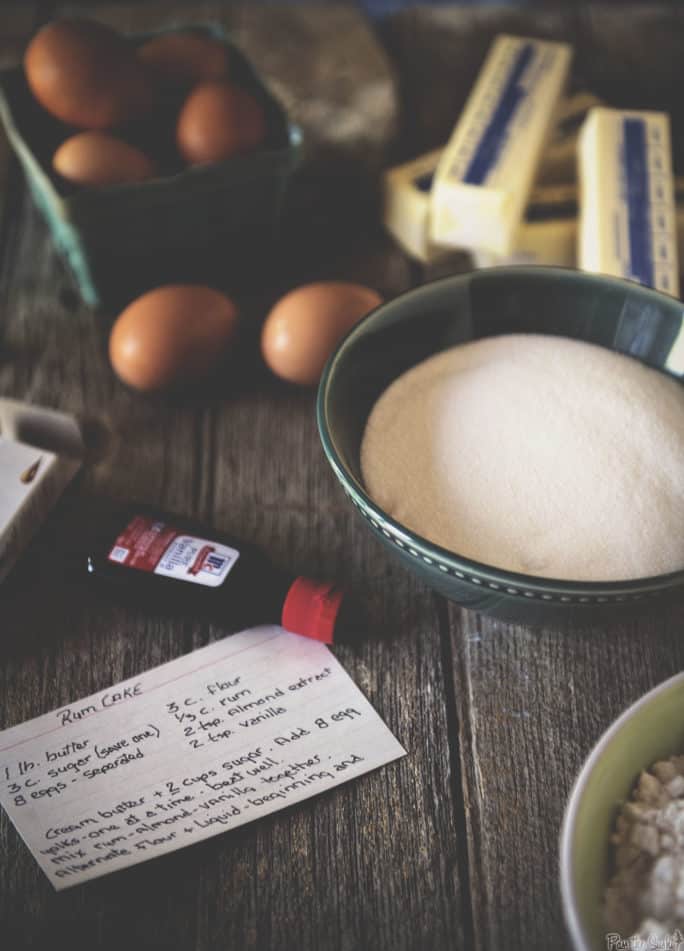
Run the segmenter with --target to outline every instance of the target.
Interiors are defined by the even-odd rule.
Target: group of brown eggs
[[[114,132],[132,122],[149,120],[157,112],[175,126],[175,142],[179,156],[189,165],[217,162],[257,148],[267,137],[267,120],[262,106],[252,94],[231,79],[231,54],[227,46],[209,35],[190,31],[162,33],[136,46],[103,24],[88,20],[67,19],[50,22],[34,36],[23,57],[26,80],[35,98],[46,111],[69,127],[81,130],[64,139],[52,158],[53,169],[70,182],[88,187],[144,181],[158,174],[157,162],[152,156]]]
[[[212,288],[195,285],[167,285],[148,292],[129,305],[119,317],[112,328],[109,349],[112,366],[123,382],[142,392],[196,384],[216,370],[233,345],[238,317],[237,307],[227,296]],[[304,285],[288,292],[271,309],[261,330],[261,350],[264,360],[273,373],[286,381],[304,386],[311,386],[317,383],[328,358],[339,342],[358,320],[382,302],[378,292],[358,284],[329,281]]]
[[[65,139],[52,158],[54,170],[73,184],[94,187],[142,181],[158,173],[154,159],[113,131],[153,115],[156,105],[168,112],[168,103],[179,104],[175,118],[175,141],[179,153],[188,164],[214,163],[257,148],[267,137],[267,123],[262,106],[248,91],[231,81],[231,55],[227,46],[212,37],[190,31],[161,34],[136,46],[103,24],[82,20],[56,20],[42,28],[28,46],[24,61],[27,83],[42,107],[68,127],[81,129]],[[238,315],[236,304],[221,291],[202,285],[166,285],[150,291],[131,303],[114,323],[108,346],[114,372],[129,386],[146,392],[196,384],[216,370],[233,345]],[[354,323],[381,302],[377,292],[346,282],[323,282],[296,288],[275,304],[264,323],[261,336],[261,352],[268,367],[284,380],[302,385],[315,385],[331,352]]]

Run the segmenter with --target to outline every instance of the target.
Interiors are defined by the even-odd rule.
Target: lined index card
[[[405,755],[405,751],[325,645],[269,625],[249,630],[220,641],[105,690],[0,733],[0,803],[57,891],[206,839],[313,796]]]

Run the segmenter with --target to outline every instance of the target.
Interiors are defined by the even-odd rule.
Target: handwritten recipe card
[[[60,890],[218,834],[315,795],[405,755],[404,750],[325,645],[270,627],[260,627],[215,643],[78,702],[0,733],[0,802],[55,889]]]

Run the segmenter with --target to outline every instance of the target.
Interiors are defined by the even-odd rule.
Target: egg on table
[[[143,65],[136,57],[134,48],[121,36],[103,24],[81,19],[63,19],[48,23],[33,37],[25,52],[24,65],[27,82],[35,97],[47,111],[63,122],[82,128],[105,129],[145,114],[152,105],[152,88]]]
[[[148,292],[130,304],[117,319],[111,331],[109,350],[112,367],[123,382],[140,391],[153,391],[177,385],[197,382],[212,372],[227,352],[235,333],[238,310],[229,298],[215,289],[200,285],[167,285]]]
[[[53,157],[53,168],[64,178],[74,184],[85,186],[101,186],[139,182],[152,178],[156,173],[156,165],[145,153],[124,141],[104,132],[94,131],[85,131],[70,137],[57,149]]]
[[[190,164],[200,164],[221,161],[239,153],[250,151],[260,145],[266,137],[267,129],[266,118],[261,104],[247,91],[234,84],[226,82],[210,82],[198,85],[188,96],[179,115],[176,134],[178,149],[185,160]]]
[[[168,32],[152,38],[138,47],[137,54],[139,59],[149,71],[156,82],[164,88],[180,89],[204,82],[225,79],[230,73],[230,61],[227,47],[220,41],[211,37],[191,32]]]
[[[326,362],[338,343],[359,320],[383,301],[376,291],[358,284],[343,282],[319,282],[300,287],[288,293],[275,304],[264,323],[261,338],[261,348],[265,362],[276,375],[287,381],[303,385],[312,385],[318,382]]]

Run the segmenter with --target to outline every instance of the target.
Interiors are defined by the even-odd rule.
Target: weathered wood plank
[[[540,949],[568,947],[561,912],[558,881],[558,838],[566,800],[581,764],[598,737],[627,705],[684,665],[684,604],[653,612],[642,618],[563,632],[551,629],[535,630],[480,618],[452,606],[450,610],[455,688],[458,706],[474,924],[478,949],[505,947]]]
[[[98,418],[112,433],[106,455],[88,467],[34,547],[34,565],[49,547],[57,563],[74,542],[69,527],[85,521],[95,499],[140,499],[203,517],[263,544],[280,564],[345,578],[368,606],[368,636],[358,645],[337,648],[341,660],[411,753],[405,760],[304,805],[166,858],[55,896],[4,815],[0,819],[0,920],[17,949],[49,940],[60,946],[76,921],[95,947],[133,940],[150,947],[315,949],[463,947],[455,809],[451,795],[449,725],[443,695],[440,625],[432,596],[387,559],[360,522],[354,521],[322,457],[315,430],[312,395],[271,382],[254,354],[235,379],[229,369],[215,389],[193,399],[144,399],[125,390],[112,376],[106,357],[107,322],[78,305],[70,281],[51,246],[42,222],[25,195],[12,228],[0,274],[5,362],[0,367],[0,392]],[[59,572],[44,571],[38,579],[21,571],[4,594],[0,721],[5,727],[181,654],[223,633],[219,629],[187,619],[144,616],[129,608],[96,601],[62,585]],[[407,281],[408,268],[382,245],[374,253],[376,283],[395,293]],[[353,277],[353,254],[338,268]]]
[[[255,354],[256,325],[245,328],[242,352],[214,389],[187,400],[142,399],[124,391],[109,372],[105,349],[108,321],[81,308],[36,214],[13,177],[0,262],[0,392],[93,416],[110,431],[107,455],[90,465],[34,546],[36,558],[48,548],[61,555],[72,543],[68,527],[85,521],[94,497],[149,500],[202,518],[262,543],[280,563],[345,579],[367,606],[368,637],[360,644],[336,649],[346,667],[408,749],[411,756],[355,783],[215,840],[60,895],[53,894],[3,813],[0,817],[0,932],[12,948],[61,945],[75,930],[95,948],[125,944],[213,951],[216,947],[285,949],[556,948],[566,947],[557,890],[556,841],[565,798],[582,759],[601,731],[628,702],[682,665],[680,610],[605,631],[535,632],[481,619],[442,604],[390,562],[349,512],[317,446],[312,396],[269,380]],[[10,725],[207,643],[223,631],[191,619],[154,617],[82,596],[47,571],[37,579],[27,570],[2,592],[2,648],[0,652],[0,727]],[[489,38],[499,28],[528,32],[531,23],[517,12],[440,11],[429,24],[409,13],[382,29],[403,76],[409,150],[415,153],[444,140]],[[353,250],[301,244],[290,256],[286,279],[290,284],[313,276],[359,278],[392,295],[420,277],[373,232]],[[555,11],[538,19],[538,31],[578,38],[594,29],[594,56],[611,18],[583,20]],[[160,23],[160,9],[138,4],[131,14],[114,5],[88,8],[126,30],[148,29]],[[278,289],[267,288],[244,307],[257,320]],[[193,20],[212,16],[220,3],[193,5]],[[165,23],[188,9],[176,3],[163,6]],[[338,220],[322,221],[329,233]],[[674,40],[665,62],[673,63]]]

